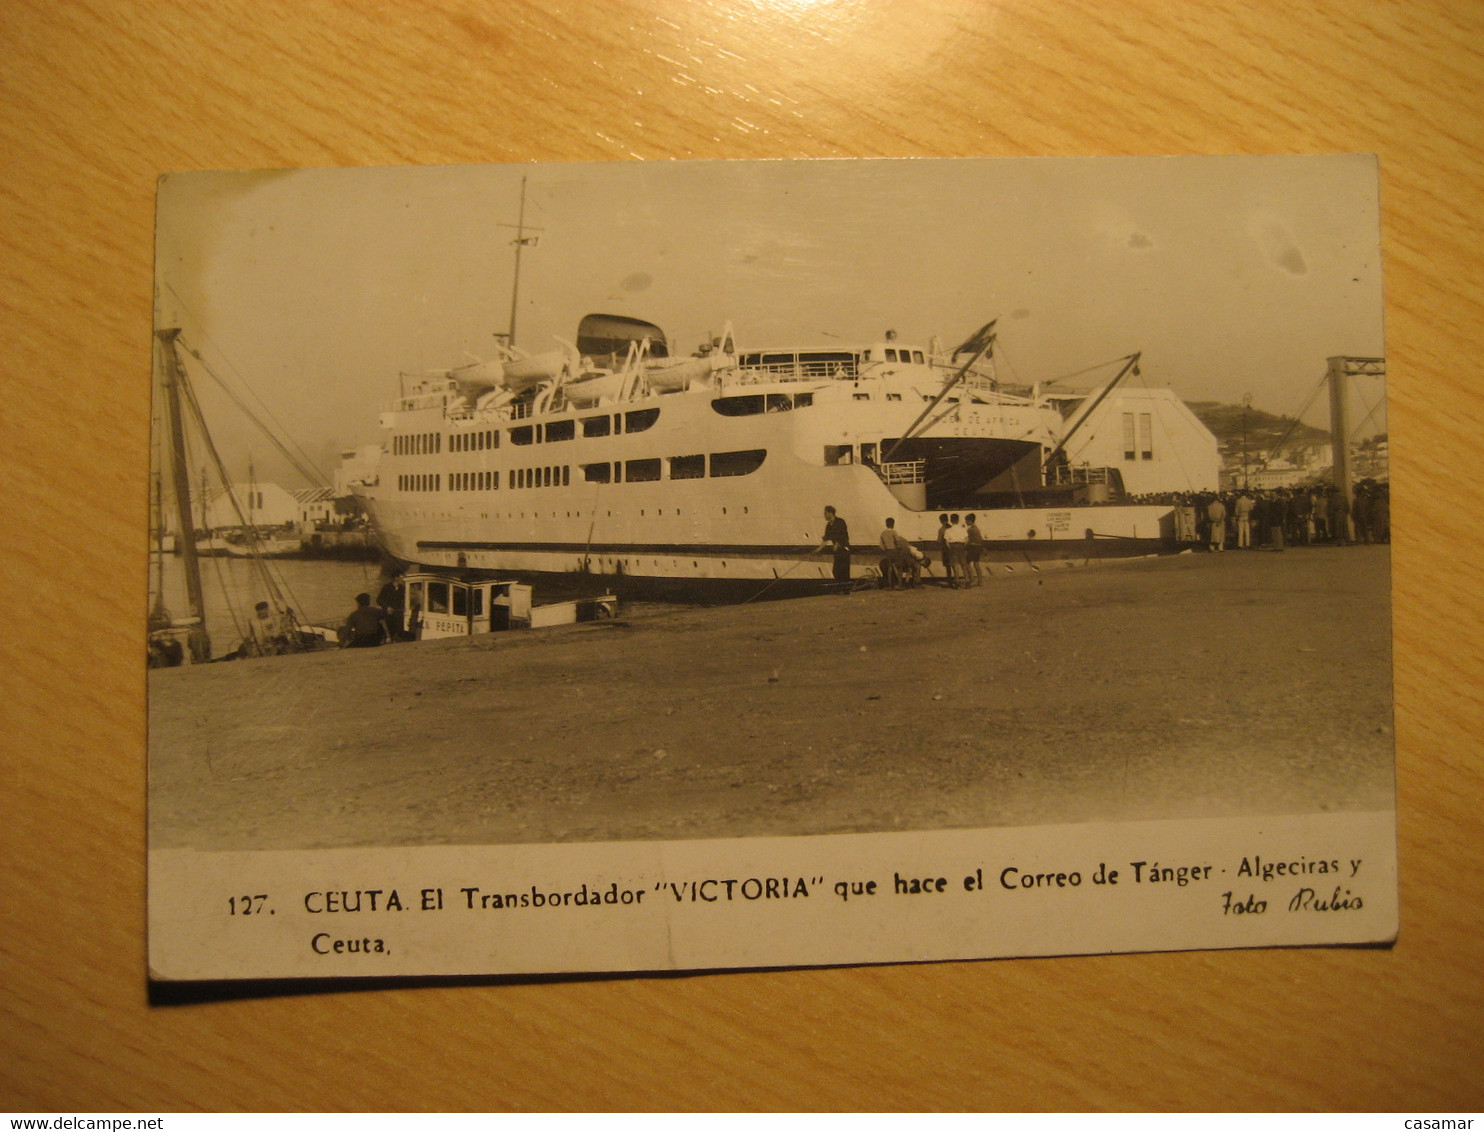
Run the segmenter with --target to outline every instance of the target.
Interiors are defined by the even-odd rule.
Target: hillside
[[[1240,450],[1243,444],[1244,418],[1247,450],[1252,453],[1273,451],[1279,447],[1314,446],[1326,444],[1330,441],[1330,432],[1296,421],[1290,417],[1272,414],[1256,408],[1212,402],[1187,402],[1188,407],[1217,438],[1223,450]]]

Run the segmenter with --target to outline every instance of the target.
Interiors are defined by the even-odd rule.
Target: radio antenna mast
[[[511,242],[515,250],[514,273],[508,330],[505,336],[507,346],[515,345],[522,249],[526,246],[536,247],[539,243],[539,235],[527,235],[527,229],[524,223],[527,178],[522,176],[519,212],[515,239]],[[530,231],[538,232],[542,229],[531,229]],[[499,225],[505,227],[510,225]]]

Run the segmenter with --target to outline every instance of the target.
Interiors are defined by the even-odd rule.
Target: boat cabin
[[[616,613],[617,599],[614,595],[534,606],[531,585],[509,580],[463,580],[430,573],[416,572],[403,575],[395,583],[399,601],[395,614],[398,618],[397,629],[411,639],[420,640],[480,634],[518,628],[533,628],[612,618]]]

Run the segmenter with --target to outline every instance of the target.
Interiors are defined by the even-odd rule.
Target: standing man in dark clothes
[[[836,582],[850,583],[851,578],[851,563],[850,538],[847,525],[844,520],[838,517],[833,506],[826,506],[824,510],[826,525],[820,549],[832,551],[833,555],[833,577]]]
[[[1270,544],[1273,550],[1281,551],[1285,549],[1285,529],[1287,522],[1287,501],[1286,494],[1281,488],[1272,493],[1268,500],[1266,516],[1269,527]]]
[[[1293,534],[1293,541],[1298,545],[1308,545],[1310,524],[1312,520],[1312,500],[1307,490],[1300,489],[1294,492],[1290,499],[1290,516]]]
[[[384,568],[383,575],[384,581],[375,600],[375,605],[383,609],[388,632],[388,643],[411,638],[404,631],[404,597],[402,589],[398,587],[395,572]]]
[[[362,593],[356,596],[357,608],[347,617],[343,632],[343,645],[350,648],[375,647],[383,644],[387,637],[385,611],[371,603],[370,594]]]

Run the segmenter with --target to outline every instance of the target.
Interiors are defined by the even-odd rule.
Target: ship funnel
[[[663,331],[654,324],[626,316],[599,314],[589,314],[581,320],[578,330],[577,345],[579,352],[601,368],[616,369],[622,366],[628,357],[631,345],[649,339],[647,357],[663,358],[668,356],[667,341]]]

